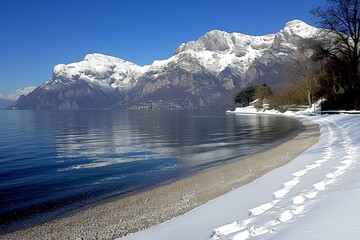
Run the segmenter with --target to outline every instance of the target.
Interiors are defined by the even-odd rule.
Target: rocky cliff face
[[[54,67],[52,78],[30,94],[19,99],[16,103],[16,107],[23,109],[58,109],[139,108],[202,108],[228,106],[232,104],[234,94],[240,89],[248,85],[265,83],[272,87],[276,87],[280,80],[281,74],[284,68],[294,54],[301,39],[315,37],[319,30],[300,21],[296,20],[289,22],[279,33],[262,36],[250,36],[238,33],[231,33],[215,30],[207,33],[196,41],[192,41],[180,45],[176,51],[175,55],[166,60],[156,61],[151,65],[142,67],[120,59],[100,54],[88,54],[83,61],[66,65],[62,64]]]

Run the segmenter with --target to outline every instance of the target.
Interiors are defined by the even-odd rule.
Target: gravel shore
[[[91,206],[63,217],[26,229],[0,236],[1,239],[97,239],[114,239],[157,224],[183,214],[194,208],[258,178],[273,169],[284,165],[293,159],[318,141],[319,135],[318,126],[313,124],[306,120],[301,120],[305,129],[289,140],[267,151],[254,155],[242,160],[200,172],[195,175],[161,186],[125,197],[112,199],[106,202]]]

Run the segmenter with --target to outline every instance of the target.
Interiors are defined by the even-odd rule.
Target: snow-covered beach
[[[122,238],[123,240],[164,239],[181,240],[185,239],[190,240],[231,239],[235,240],[246,239],[356,239],[360,228],[358,203],[360,199],[360,181],[358,172],[360,171],[360,140],[358,120],[360,116],[356,115],[342,114],[338,115],[322,115],[308,117],[319,126],[321,135],[319,141],[303,153],[284,166],[276,169],[256,180],[244,186],[238,188],[182,216],[147,230]],[[246,113],[255,113],[248,108]],[[308,141],[305,137],[302,141]]]

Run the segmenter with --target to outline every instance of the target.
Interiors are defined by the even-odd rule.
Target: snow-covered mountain
[[[6,95],[0,94],[0,109],[4,109],[11,105],[15,103],[15,102],[20,96],[24,95],[24,96],[33,91],[33,90],[37,88],[33,86],[28,86],[30,87],[26,87],[18,89],[14,92],[10,94]]]
[[[30,94],[19,99],[15,105],[21,109],[63,109],[94,108],[184,108],[215,107],[233,104],[233,95],[240,89],[250,84],[259,84],[266,83],[272,87],[276,86],[280,80],[282,70],[297,48],[300,39],[316,37],[319,30],[299,20],[294,20],[286,24],[284,28],[277,33],[260,36],[251,36],[239,33],[229,33],[217,30],[210,31],[196,41],[191,41],[180,45],[173,56],[166,60],[154,61],[150,66],[140,66],[115,57],[98,54],[88,54],[83,61],[66,65],[62,64],[55,66],[51,78]]]
[[[42,87],[47,90],[50,90],[60,85],[71,85],[79,80],[83,80],[92,83],[119,90],[120,91],[124,91],[132,89],[135,85],[139,77],[146,71],[148,67],[141,67],[133,63],[114,57],[96,53],[86,55],[83,61],[66,65],[64,64],[55,65],[52,78],[45,83]]]
[[[28,86],[30,87],[26,87],[18,89],[14,92],[10,94],[6,95],[0,94],[0,99],[14,101],[16,101],[20,96],[25,95],[26,95],[36,89],[36,87],[34,86]]]

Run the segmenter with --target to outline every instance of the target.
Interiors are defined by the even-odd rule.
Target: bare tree
[[[345,69],[348,76],[344,88],[352,97],[354,101],[354,107],[359,108],[360,106],[360,77],[359,73],[360,55],[359,49],[360,45],[360,0],[327,0],[326,6],[317,8],[312,11],[313,15],[318,18],[321,26],[328,30],[323,32],[330,38],[329,45],[323,47],[322,53],[326,52],[328,56],[336,61],[338,65]]]
[[[288,72],[291,79],[290,84],[294,86],[299,89],[302,93],[306,95],[307,102],[310,108],[313,103],[315,92],[316,92],[318,83],[318,74],[320,67],[320,61],[314,61],[313,56],[314,52],[311,48],[307,47],[306,48],[307,44],[299,48],[296,53]]]
[[[254,94],[254,98],[259,100],[257,106],[259,108],[263,108],[265,103],[268,103],[269,99],[272,94],[270,87],[268,87],[265,83],[261,86],[257,87]]]

